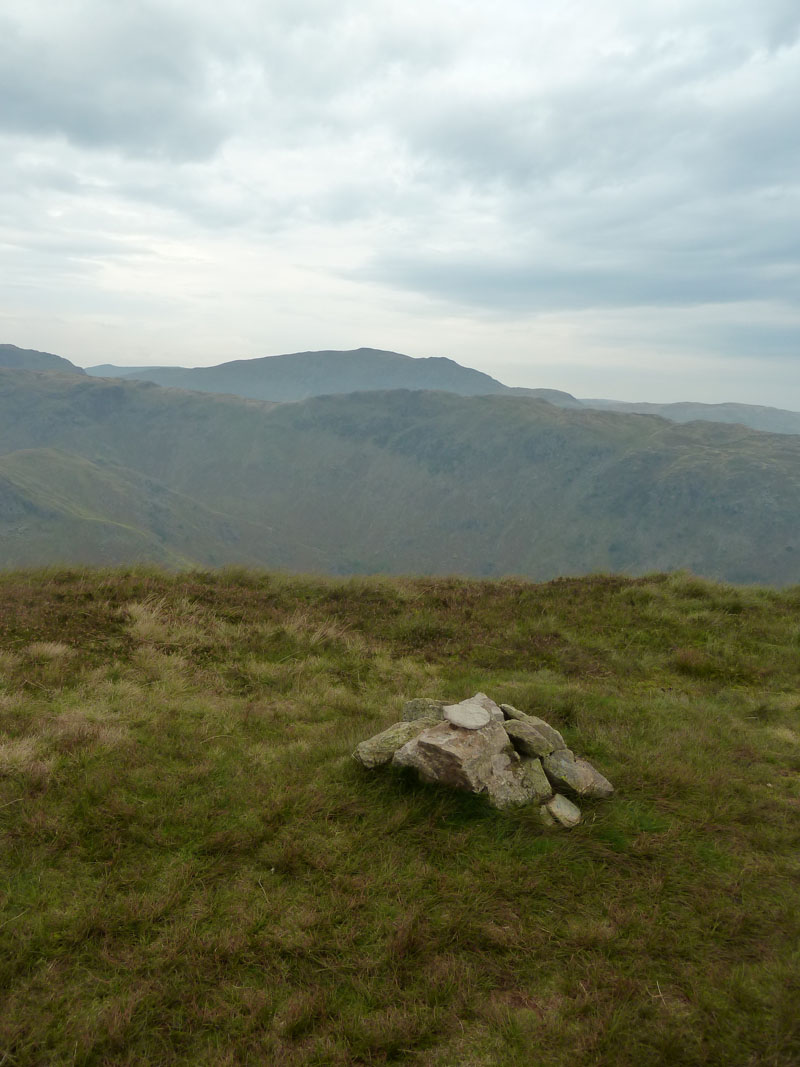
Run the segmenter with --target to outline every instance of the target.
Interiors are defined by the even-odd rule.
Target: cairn
[[[561,734],[540,717],[522,712],[508,704],[497,704],[482,692],[458,703],[446,706],[442,701],[419,698],[405,703],[402,720],[357,746],[353,758],[368,770],[386,765],[413,768],[424,781],[485,795],[493,806],[501,809],[534,804],[543,825],[570,828],[580,823],[582,813],[572,798],[607,798],[614,792],[611,783],[590,764],[569,750]]]

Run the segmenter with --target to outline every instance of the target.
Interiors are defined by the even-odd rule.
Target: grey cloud
[[[732,323],[718,322],[706,326],[695,332],[702,337],[704,348],[729,358],[764,358],[785,364],[795,375],[800,367],[800,321],[779,321],[770,322],[760,321]],[[776,309],[776,317],[780,317],[780,309]]]
[[[543,259],[526,263],[486,257],[413,256],[388,254],[357,275],[363,280],[370,276],[386,284],[401,286],[473,308],[503,312],[537,312],[565,309],[698,306],[713,303],[727,303],[760,298],[791,300],[800,286],[800,267],[778,283],[773,279],[755,276],[734,264],[708,260],[691,265],[688,257],[671,270],[659,263],[637,263],[629,260],[590,267],[582,264],[578,254],[570,264],[554,264]]]
[[[795,0],[776,0],[767,8],[767,37],[769,45],[772,49],[791,48],[800,38],[800,11]]]
[[[55,19],[55,33],[36,32],[5,17],[0,25],[0,95],[5,103],[0,111],[0,128],[33,136],[62,136],[78,146],[116,148],[124,152],[177,159],[209,156],[226,136],[225,115],[215,100],[214,72],[210,55],[184,21],[169,16],[163,8],[145,4],[85,7],[85,16],[60,29]]]

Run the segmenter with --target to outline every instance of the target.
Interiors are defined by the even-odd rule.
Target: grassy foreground
[[[537,585],[516,581],[313,579],[230,572],[173,577],[145,570],[6,574],[0,588],[0,1064],[416,1064],[437,1067],[620,1064],[796,1065],[800,1058],[800,593],[716,586],[690,577],[594,578]],[[446,794],[392,774],[365,774],[349,758],[355,743],[397,719],[403,701],[415,695],[459,700],[478,689],[549,719],[618,786],[612,801],[583,804],[585,823],[571,833],[543,831],[525,811],[497,814],[475,798]]]

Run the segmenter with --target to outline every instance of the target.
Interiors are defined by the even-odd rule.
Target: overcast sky
[[[100,363],[201,365],[296,350],[372,346],[419,356],[444,354],[513,385],[556,387],[580,395],[636,400],[736,400],[800,409],[800,4],[797,0],[480,0],[16,0],[2,0],[0,7],[0,341],[57,352],[84,366]]]

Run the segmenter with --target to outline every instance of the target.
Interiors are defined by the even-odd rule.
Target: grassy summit
[[[137,570],[10,573],[0,578],[0,831],[3,843],[0,925],[0,1064],[362,1064],[487,1065],[796,1064],[800,1058],[800,914],[797,909],[800,796],[800,587],[781,592],[716,585],[685,576],[564,580],[543,585],[439,579],[293,579],[265,573],[194,573],[177,577]],[[544,716],[616,783],[613,800],[583,805],[587,821],[571,833],[542,831],[526,810],[500,815],[475,798],[439,792],[402,777],[361,773],[349,757],[354,744],[396,719],[405,698],[420,695],[456,700],[479,689]]]

